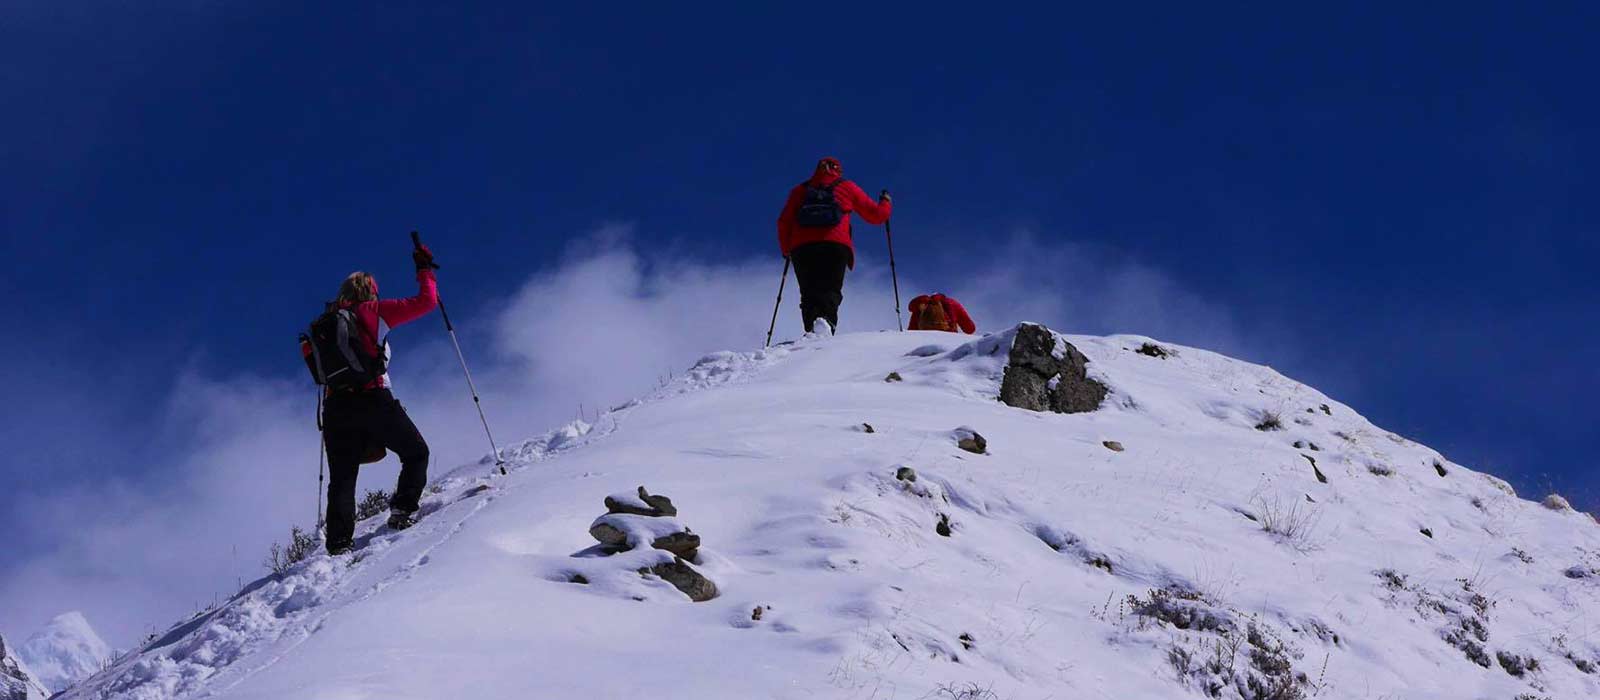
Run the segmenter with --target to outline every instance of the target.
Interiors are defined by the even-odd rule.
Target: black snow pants
[[[805,332],[812,332],[815,319],[825,319],[836,331],[838,326],[838,312],[843,298],[842,289],[847,269],[854,257],[850,248],[842,244],[831,242],[818,242],[800,246],[792,250],[790,256],[801,295],[800,307]]]
[[[330,549],[351,543],[354,529],[357,478],[362,459],[369,449],[380,446],[396,454],[402,463],[397,485],[390,501],[391,509],[411,513],[416,512],[427,481],[429,448],[403,407],[388,389],[371,389],[357,392],[337,392],[328,397],[324,406],[323,423],[329,464],[328,509],[326,528],[326,544]]]

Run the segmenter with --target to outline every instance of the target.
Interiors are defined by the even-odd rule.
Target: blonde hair
[[[341,303],[358,303],[376,300],[377,298],[375,282],[371,274],[361,271],[357,271],[350,274],[341,284],[336,302]]]

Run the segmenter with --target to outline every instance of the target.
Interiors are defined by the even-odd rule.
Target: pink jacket
[[[416,296],[399,299],[382,299],[354,304],[355,313],[371,356],[378,356],[382,351],[379,342],[379,323],[380,319],[392,329],[421,317],[437,307],[438,299],[435,275],[429,268],[417,271],[419,292]],[[390,385],[386,374],[373,381],[367,388],[385,388]],[[347,309],[353,305],[346,303],[341,305]],[[374,293],[377,286],[374,279]]]

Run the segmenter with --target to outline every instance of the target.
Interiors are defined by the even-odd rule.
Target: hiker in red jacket
[[[322,420],[329,466],[328,511],[326,526],[326,547],[330,554],[341,554],[351,548],[354,529],[356,489],[359,466],[382,458],[384,449],[393,451],[403,463],[390,504],[389,529],[402,530],[413,524],[426,483],[430,448],[390,389],[386,372],[364,386],[329,391],[324,405]],[[388,356],[387,340],[380,340],[379,319],[391,329],[416,319],[437,308],[438,299],[431,252],[420,244],[413,254],[420,292],[414,297],[399,299],[379,299],[377,281],[367,272],[354,272],[342,283],[334,306],[353,309],[361,333],[359,351],[374,359]]]
[[[875,203],[857,184],[842,178],[842,166],[836,158],[827,157],[820,160],[812,177],[791,190],[777,222],[779,243],[783,255],[791,261],[800,288],[802,318],[805,332],[823,332],[814,325],[817,320],[825,321],[826,332],[831,335],[838,327],[838,309],[842,301],[842,287],[847,269],[853,269],[854,257],[850,213],[857,213],[869,224],[883,224],[891,215],[891,200],[886,190]]]
[[[958,331],[968,334],[975,334],[976,326],[962,305],[954,299],[941,294],[919,296],[910,301],[909,308],[911,315],[909,330],[928,330],[954,332]]]

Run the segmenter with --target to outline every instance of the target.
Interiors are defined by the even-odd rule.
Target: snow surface
[[[1504,482],[1453,463],[1432,450],[1374,426],[1345,406],[1268,368],[1185,347],[1165,359],[1133,353],[1148,337],[1068,337],[1112,391],[1099,412],[1041,415],[995,401],[1013,331],[974,339],[925,332],[848,334],[752,352],[712,354],[663,391],[511,448],[511,476],[494,477],[491,460],[459,468],[433,485],[418,525],[400,534],[363,522],[355,555],[313,557],[279,578],[262,579],[216,610],[186,622],[69,691],[64,698],[874,698],[1160,698],[1261,696],[1265,668],[1305,698],[1590,698],[1600,696],[1592,665],[1600,652],[1587,612],[1600,607],[1600,530],[1588,516],[1520,500]],[[695,568],[715,582],[721,597],[696,604],[627,557],[671,558],[648,548],[600,558],[587,531],[606,497],[641,486],[670,497],[703,543]],[[985,435],[989,455],[959,451],[951,432],[962,425]],[[900,465],[917,471],[914,483],[894,478]],[[1258,430],[1273,414],[1282,429]]]
[[[111,648],[100,637],[80,612],[72,611],[57,616],[26,640],[17,651],[18,655],[35,673],[34,677],[47,689],[53,692],[60,692],[72,684],[98,671],[113,655]]]

